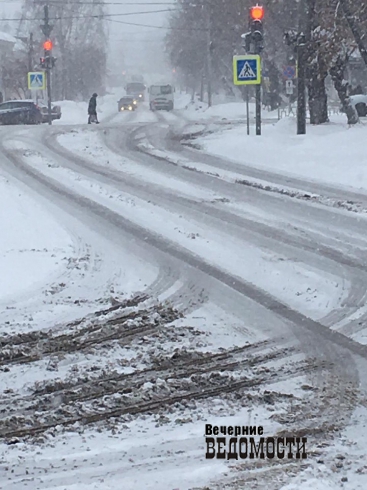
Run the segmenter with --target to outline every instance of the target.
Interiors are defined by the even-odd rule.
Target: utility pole
[[[212,71],[212,52],[211,29],[211,17],[210,4],[208,1],[207,6],[207,17],[206,15],[207,21],[206,29],[207,37],[207,80],[208,102],[208,107],[212,107],[212,87],[211,83]]]
[[[310,41],[311,33],[311,29],[309,15],[310,14],[308,6],[309,0],[301,0],[299,6],[300,9],[299,14],[299,30],[296,42],[298,74],[297,78],[298,90],[297,115],[297,134],[302,135],[306,134],[306,65],[306,51],[307,45]]]
[[[200,89],[200,101],[203,102],[204,100],[204,84],[205,76],[203,72],[201,76]]]
[[[306,77],[305,60],[306,42],[304,34],[302,32],[298,35],[297,44],[297,63],[298,67],[297,84],[298,95],[297,110],[297,134],[302,135],[306,134]]]
[[[29,43],[28,58],[28,72],[32,72],[33,70],[33,33],[30,33]],[[32,98],[32,91],[30,91],[30,98]]]
[[[44,66],[46,69],[47,96],[48,100],[48,124],[52,126],[52,105],[51,82],[51,69],[54,63],[54,59],[52,57],[51,59],[52,42],[48,39],[52,31],[53,27],[49,23],[49,9],[48,5],[44,5],[44,24],[45,25],[41,26],[42,31],[46,38],[44,45],[45,55],[44,62]]]
[[[306,111],[307,107],[306,100],[306,61],[307,47],[309,44],[311,38],[309,0],[300,0],[299,7],[299,19],[298,32],[292,31],[285,32],[284,39],[286,44],[293,47],[297,57],[297,92],[297,134],[302,135],[306,134]]]
[[[257,5],[250,9],[250,13],[251,21],[250,19],[251,38],[254,48],[254,55],[260,55],[263,49],[263,27],[262,20],[264,16],[264,10],[262,6]],[[256,85],[256,112],[256,135],[261,135],[261,83]]]

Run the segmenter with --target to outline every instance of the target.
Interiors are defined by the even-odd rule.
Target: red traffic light
[[[51,51],[53,47],[53,44],[51,40],[46,40],[43,45],[45,51]]]
[[[251,7],[250,12],[251,18],[254,20],[262,20],[264,16],[264,8],[261,6],[257,6]]]

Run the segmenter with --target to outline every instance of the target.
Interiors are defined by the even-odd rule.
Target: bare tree
[[[205,70],[206,54],[208,49],[207,16],[210,15],[210,46],[212,57],[213,79],[228,85],[231,76],[231,60],[233,55],[242,53],[241,35],[248,30],[248,10],[253,3],[252,0],[178,0],[179,10],[172,15],[170,22],[171,31],[166,38],[166,48],[172,64],[180,70],[193,86],[197,87]],[[349,121],[352,125],[359,120],[348,98],[348,86],[343,74],[350,55],[359,47],[351,30],[350,23],[346,21],[345,12],[340,7],[340,0],[303,0],[307,13],[304,25],[307,42],[307,83],[311,124],[321,124],[328,121],[328,102],[326,86],[326,79],[330,74]],[[298,30],[299,24],[299,3],[292,0],[263,0],[266,14],[264,20],[265,48],[262,54],[263,66],[272,77],[271,84],[279,92],[284,90],[281,71],[284,65],[288,64],[291,54],[283,39],[285,31]],[[361,0],[357,3],[352,0],[343,0],[343,4],[347,5],[354,24],[359,26],[361,33],[367,29],[367,0]]]
[[[104,18],[105,12],[105,6],[101,0],[88,2],[76,2],[72,0],[61,0],[50,5],[50,22],[54,27],[51,36],[54,42],[54,54],[57,58],[53,79],[53,87],[56,98],[74,100],[78,98],[87,98],[92,92],[96,91],[103,94],[105,90],[105,79],[107,67],[107,48],[108,34]],[[42,56],[42,42],[43,36],[40,30],[39,26],[43,17],[43,7],[41,3],[36,3],[32,0],[23,0],[22,13],[22,21],[19,27],[19,31],[26,34],[31,30],[35,33],[35,44],[38,48],[39,55]]]

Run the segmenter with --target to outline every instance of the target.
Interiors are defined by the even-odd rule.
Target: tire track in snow
[[[335,332],[330,331],[327,327],[290,308],[267,293],[240,278],[225,272],[214,265],[210,264],[177,245],[125,219],[120,215],[101,205],[79,195],[53,179],[46,177],[23,162],[22,158],[4,149],[7,158],[29,179],[36,180],[40,186],[47,188],[48,192],[68,203],[73,203],[73,209],[79,208],[105,221],[139,240],[143,238],[147,245],[168,256],[208,276],[270,311],[276,316],[283,319],[291,328],[307,356],[311,358],[330,359],[330,364],[325,373],[316,375],[316,388],[325,390],[325,397],[321,400],[313,398],[306,408],[311,411],[317,408],[325,421],[332,419],[341,424],[346,424],[356,402],[355,396],[351,395],[358,390],[358,376],[355,370],[352,353],[367,359],[367,348]],[[336,409],[330,408],[329,396],[337,400]],[[241,385],[230,385],[229,390],[238,389]],[[300,414],[300,420],[304,420],[304,415]],[[150,404],[148,410],[153,409]],[[91,422],[95,419],[91,417]]]

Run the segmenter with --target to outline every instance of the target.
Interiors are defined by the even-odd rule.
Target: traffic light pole
[[[256,86],[256,135],[261,135],[261,85],[259,84],[257,85]]]
[[[51,84],[51,70],[49,66],[46,71],[47,92],[48,100],[48,124],[51,125],[52,125],[52,103]]]
[[[52,126],[52,104],[51,81],[51,68],[50,64],[51,62],[50,57],[45,56],[46,62],[46,77],[47,87],[48,109],[48,124]],[[47,39],[49,37],[52,30],[52,26],[50,26],[49,21],[49,12],[48,5],[44,5],[44,24],[42,27],[43,32]]]
[[[247,52],[259,57],[263,49],[263,27],[262,20],[264,15],[264,11],[263,7],[258,5],[250,8],[249,17],[249,25],[250,31],[241,36],[245,41],[245,48]],[[256,84],[256,135],[261,135],[261,103],[261,78],[259,76],[256,81],[246,82],[247,83]],[[248,91],[248,87],[246,87],[247,124],[247,133],[249,136],[249,115],[248,102],[249,96]],[[261,66],[257,68],[261,70]],[[259,79],[260,78],[260,83],[258,83]],[[258,66],[257,61],[256,64]]]
[[[32,72],[33,68],[33,33],[30,33],[29,41],[28,58],[28,72]],[[32,92],[30,89],[30,98],[32,98]]]
[[[256,85],[256,135],[261,135],[261,83]],[[255,54],[256,54],[260,55],[261,51],[261,49],[260,45],[257,41],[255,44]]]
[[[250,135],[250,122],[249,105],[249,88],[250,87],[246,86],[246,113],[247,131],[247,135]]]
[[[260,55],[263,48],[263,28],[262,19],[264,14],[263,7],[257,6],[250,8],[250,15],[251,19],[250,27],[252,35],[252,39],[254,48],[254,54],[261,56]],[[260,83],[256,85],[255,91],[256,95],[256,135],[261,135],[261,80]]]

